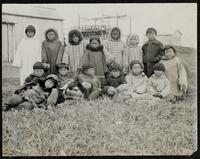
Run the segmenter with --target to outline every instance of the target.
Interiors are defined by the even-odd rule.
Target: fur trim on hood
[[[58,40],[59,38],[59,36],[57,30],[53,28],[50,28],[46,30],[44,34],[46,35],[44,35],[46,40],[49,41],[47,37],[47,33],[51,31],[53,31],[55,34],[55,39],[53,40]]]
[[[83,39],[83,37],[82,33],[78,30],[74,29],[75,30],[71,30],[68,34],[68,40],[69,44],[74,45],[79,45]],[[77,37],[78,35],[79,39],[78,43],[74,43],[73,39],[73,35],[76,34]]]
[[[100,46],[96,48],[92,48],[90,44],[87,44],[86,49],[92,51],[103,51],[103,45],[100,45]]]
[[[137,40],[137,44],[139,44],[139,37],[136,33],[133,33],[129,34],[126,40],[126,43],[128,47],[132,47],[134,46],[130,44],[130,39],[134,36],[135,36]]]
[[[121,39],[121,30],[117,27],[115,27],[111,29],[110,34],[110,39],[113,41],[120,41]],[[115,30],[119,31],[120,35],[119,33],[119,38],[116,40],[113,39],[111,35],[114,30],[115,32]]]

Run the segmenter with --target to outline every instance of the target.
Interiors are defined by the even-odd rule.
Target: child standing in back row
[[[120,64],[121,67],[124,67],[125,63],[124,60],[125,44],[121,39],[121,32],[119,28],[118,27],[114,27],[111,31],[110,35],[110,39],[109,40],[104,42],[105,51],[106,49],[114,58],[114,60],[113,61],[119,64]]]
[[[174,102],[175,103],[177,99],[182,98],[183,98],[183,95],[187,92],[188,88],[188,80],[187,73],[183,65],[180,61],[177,55],[175,48],[173,46],[169,46],[169,45],[165,47],[164,50],[165,55],[163,56],[161,61],[159,62],[165,65],[166,71],[166,76],[169,80],[171,84],[172,102]]]
[[[153,66],[161,60],[161,56],[163,55],[163,44],[159,41],[156,38],[157,33],[156,29],[152,28],[148,28],[146,32],[146,36],[148,37],[148,41],[144,43],[142,47],[143,55],[144,71],[148,78],[153,74]]]
[[[129,66],[131,62],[131,61],[136,60],[141,61],[139,62],[143,63],[143,57],[142,50],[140,46],[138,46],[139,42],[139,36],[136,34],[132,34],[128,35],[126,42],[127,46],[126,51],[126,56],[124,56],[128,59],[125,60],[126,65]]]
[[[25,78],[31,74],[32,72],[32,68],[35,62],[37,61],[41,61],[41,43],[39,39],[37,37],[36,30],[35,26],[31,25],[30,25],[26,27],[24,33],[25,31],[25,36],[20,42],[17,48],[17,51],[13,61],[13,66],[18,67],[20,67],[20,85],[23,85],[25,81]]]
[[[61,63],[63,55],[64,49],[62,44],[59,40],[58,34],[56,30],[52,28],[49,28],[45,33],[45,39],[47,39],[42,42],[42,62],[46,64],[45,65],[49,67],[49,71],[48,74],[56,74],[57,72],[55,65],[58,63]]]
[[[103,50],[103,46],[102,46],[99,38],[94,38],[96,37],[92,38],[91,38],[88,45],[86,47],[86,51],[82,58],[80,62],[79,68],[81,69],[83,65],[88,64],[92,64],[94,66],[95,70],[95,75],[101,80],[102,84],[104,83],[105,79],[105,75],[108,71],[108,69],[106,63],[105,55]]]
[[[81,58],[84,53],[84,52],[86,48],[86,44],[83,39],[82,34],[80,31],[76,30],[71,30],[68,35],[68,44],[65,49],[62,62],[65,63],[69,64],[69,66],[70,72],[74,73],[76,72]]]

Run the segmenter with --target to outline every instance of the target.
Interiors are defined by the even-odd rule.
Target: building
[[[169,44],[170,45],[174,45],[181,46],[181,42],[182,34],[179,30],[176,30],[174,33],[170,34],[158,34],[156,38],[160,41],[165,45]],[[147,37],[148,36],[144,35],[144,42],[148,41],[147,40]]]
[[[59,39],[63,42],[63,20],[64,20],[58,13],[56,9],[43,7],[36,5],[31,5],[25,4],[27,5],[17,4],[5,4],[3,5],[2,6],[2,61],[11,62],[12,62],[14,56],[18,45],[20,41],[24,36],[24,28],[28,25],[32,24],[32,25],[36,26],[38,38],[42,41],[44,40],[44,31],[51,27],[57,29],[59,35]]]

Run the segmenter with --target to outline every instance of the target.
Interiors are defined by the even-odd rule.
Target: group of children
[[[153,28],[148,28],[146,32],[148,40],[141,48],[139,45],[139,36],[136,34],[130,34],[127,38],[126,44],[121,39],[121,30],[116,27],[111,30],[110,39],[103,41],[96,37],[91,37],[88,43],[84,40],[80,31],[76,30],[70,31],[68,35],[68,45],[64,48],[61,41],[58,40],[58,34],[56,30],[51,28],[45,32],[45,39],[42,43],[40,51],[37,55],[41,55],[41,60],[36,59],[33,68],[33,73],[24,79],[21,87],[15,91],[14,95],[10,98],[4,104],[3,110],[8,110],[11,108],[26,108],[31,109],[35,107],[43,107],[47,109],[55,106],[60,103],[62,103],[67,99],[78,99],[83,98],[87,100],[93,100],[102,97],[107,96],[111,98],[118,96],[126,98],[136,98],[145,94],[153,98],[165,98],[174,103],[186,93],[188,89],[188,85],[187,72],[177,56],[176,49],[172,46],[163,47],[162,43],[156,39],[157,31]],[[32,40],[36,32],[35,28],[31,25],[26,28],[27,40]],[[14,65],[22,68],[28,66],[23,65],[23,58],[20,58],[21,62],[14,58]],[[22,50],[17,50],[16,57],[23,56],[27,56]],[[29,32],[33,33],[30,37]],[[17,66],[15,63],[19,63]]]

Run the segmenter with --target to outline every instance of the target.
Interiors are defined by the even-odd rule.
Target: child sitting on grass
[[[147,83],[148,79],[146,75],[144,74],[143,69],[143,65],[140,61],[136,60],[133,60],[130,64],[130,73],[125,77],[126,79],[127,84],[122,85],[121,88],[122,94],[123,96],[128,98],[131,97],[137,97],[142,95],[146,93],[147,91]]]
[[[174,104],[178,99],[183,99],[186,94],[188,90],[188,81],[187,72],[185,69],[185,68],[178,57],[176,51],[174,47],[169,45],[164,48],[164,52],[165,54],[160,62],[161,63],[165,66],[166,70],[165,72],[166,76],[169,80],[171,84],[171,100]]]
[[[170,93],[170,83],[168,79],[166,78],[165,73],[165,68],[163,64],[162,63],[158,63],[154,65],[154,74],[149,78],[148,83],[148,91],[151,92],[149,93],[155,97],[162,98],[163,98],[167,97]]]
[[[110,69],[111,70],[110,75],[111,76],[105,79],[105,83],[103,88],[102,93],[107,95],[108,96],[112,98],[113,96],[117,94],[118,91],[120,91],[120,87],[121,85],[126,83],[125,77],[123,76],[122,69],[120,65],[116,63],[114,63]]]
[[[71,90],[75,87],[78,87],[84,95],[84,98],[89,100],[93,100],[97,98],[101,95],[101,83],[100,81],[95,74],[95,69],[93,65],[89,64],[86,64],[82,66],[82,73],[81,73],[75,77],[75,81],[69,84],[68,88]]]
[[[80,91],[77,87],[73,88],[73,90],[69,90],[68,87],[70,83],[74,81],[73,77],[72,72],[69,72],[69,64],[63,63],[59,63],[61,64],[57,64],[56,66],[58,73],[57,75],[58,79],[58,85],[59,93],[61,93],[62,92],[66,100],[67,99],[74,99],[80,97],[82,97],[82,93]]]
[[[33,66],[33,73],[31,74],[26,78],[25,77],[25,81],[23,85],[14,92],[17,94],[31,88],[33,86],[37,84],[39,80],[43,80],[46,77],[45,72],[45,67],[42,62],[36,62]]]
[[[57,76],[53,74],[51,74],[48,76],[43,80],[39,80],[37,85],[21,93],[17,94],[15,94],[11,97],[8,100],[4,105],[2,108],[3,111],[6,111],[12,108],[22,108],[30,110],[40,105],[45,106],[45,108],[49,107],[54,106],[57,104],[58,100],[58,90],[56,89],[57,85]]]

